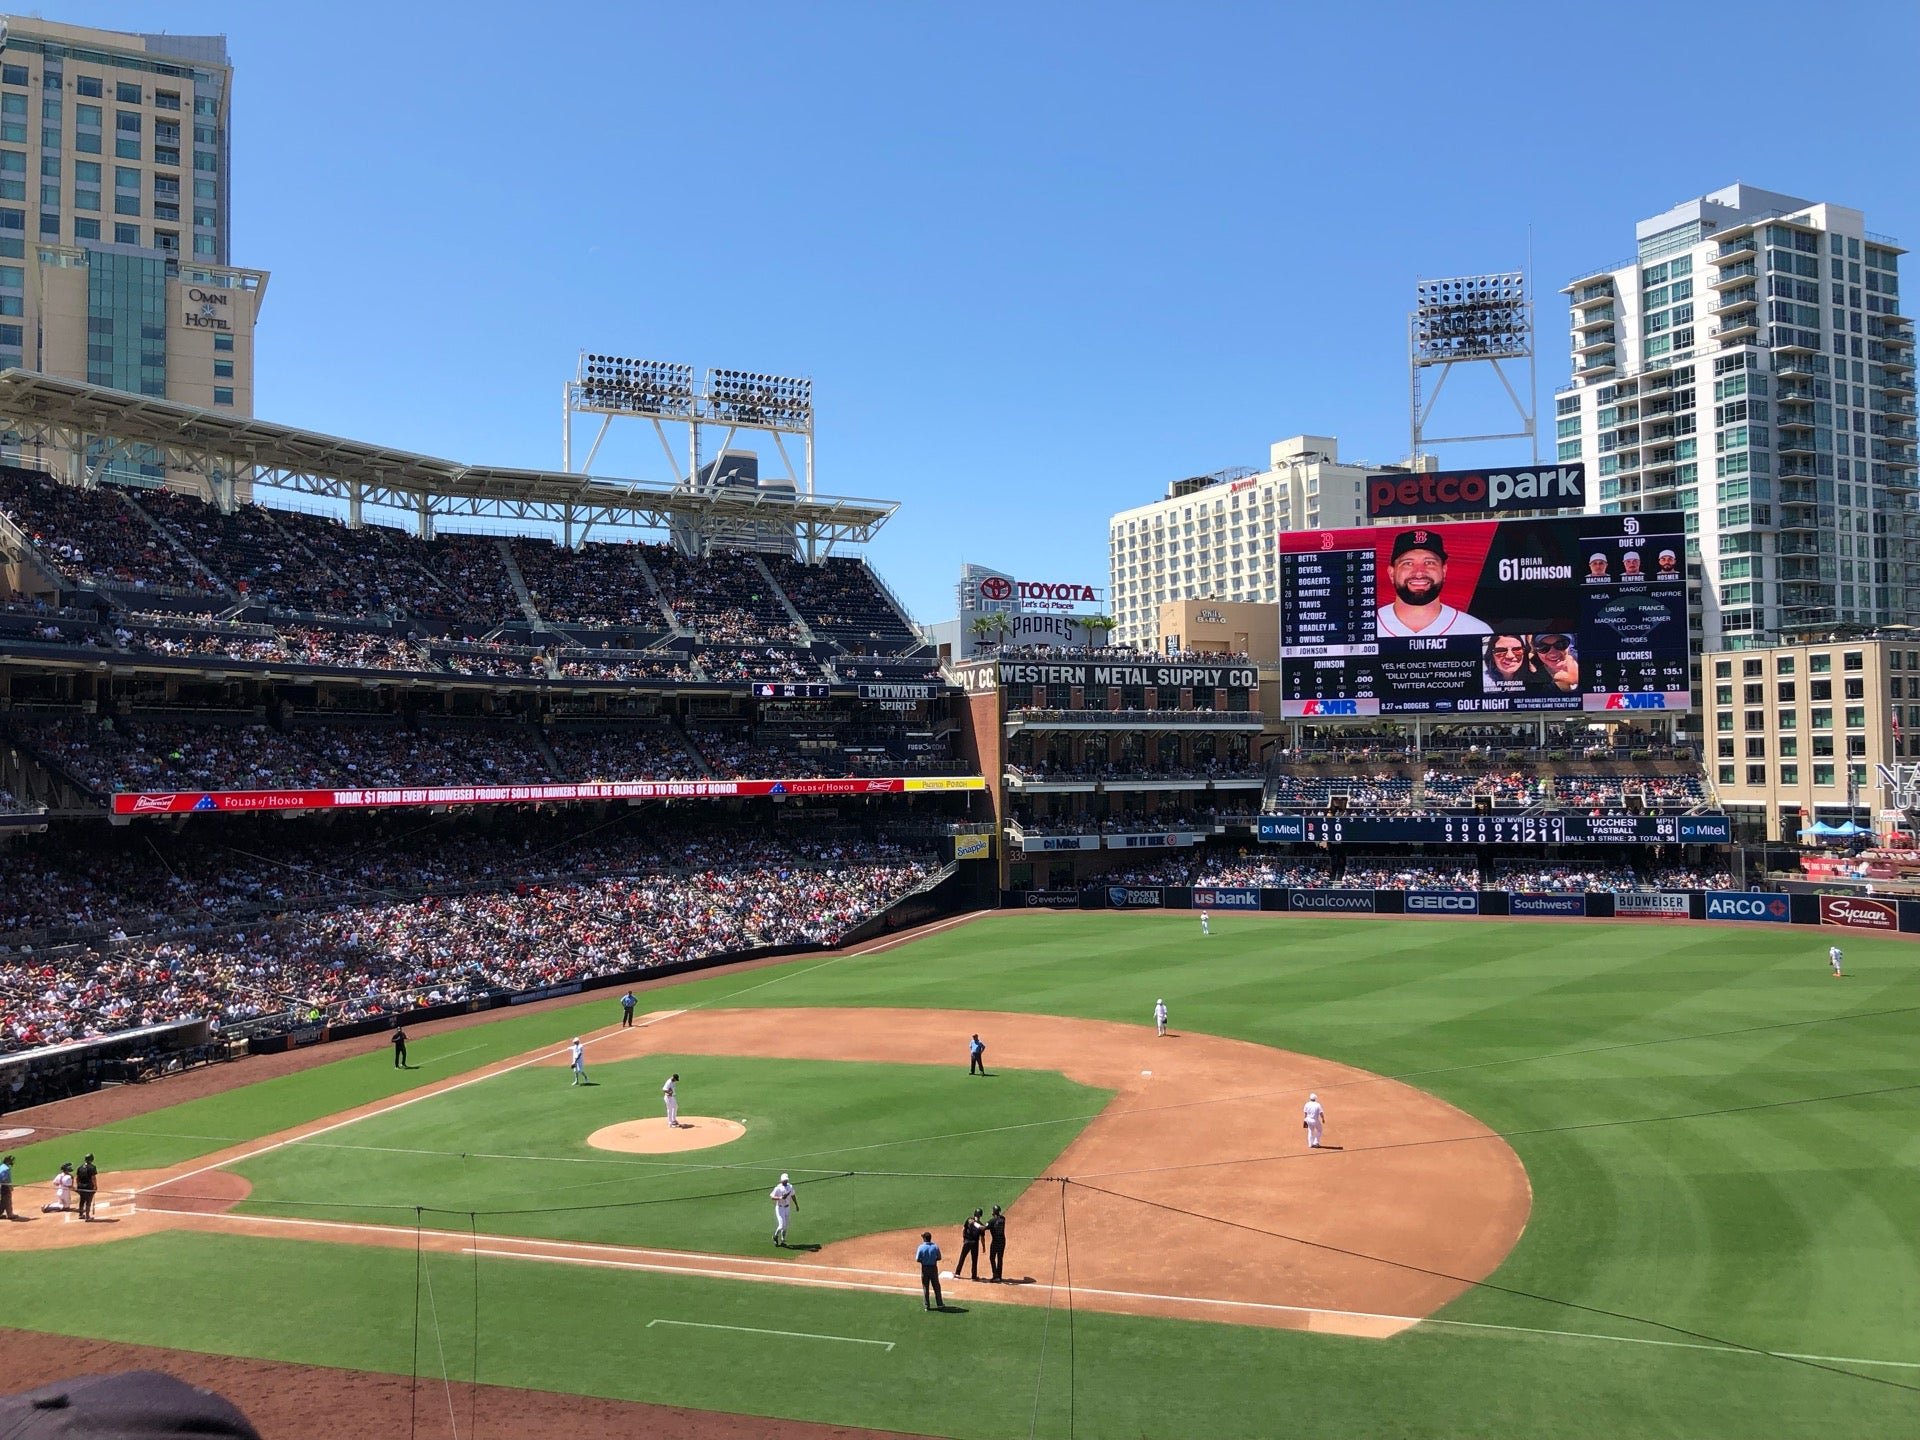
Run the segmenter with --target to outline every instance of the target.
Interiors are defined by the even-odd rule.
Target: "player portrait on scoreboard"
[[[1382,637],[1483,636],[1490,632],[1487,624],[1445,602],[1444,596],[1449,559],[1441,533],[1435,529],[1413,529],[1401,532],[1394,541],[1385,578],[1394,598],[1377,609],[1378,632]]]
[[[1663,581],[1678,581],[1684,578],[1680,568],[1678,555],[1673,549],[1667,548],[1660,551],[1657,557],[1657,566],[1654,578]]]

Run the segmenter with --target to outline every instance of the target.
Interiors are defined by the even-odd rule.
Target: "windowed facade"
[[[1873,639],[1810,643],[1776,648],[1769,653],[1707,654],[1702,672],[1718,678],[1705,688],[1703,722],[1714,746],[1713,776],[1722,804],[1775,818],[1768,839],[1795,839],[1800,814],[1834,823],[1847,819],[1871,828],[1886,800],[1878,793],[1879,766],[1920,762],[1920,702],[1920,689],[1913,686],[1905,642]],[[1772,676],[1771,684],[1734,683],[1730,677],[1755,673]],[[1751,708],[1755,688],[1767,693],[1768,708]]]

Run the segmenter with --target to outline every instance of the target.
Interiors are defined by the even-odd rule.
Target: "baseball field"
[[[237,1087],[75,1131],[44,1111],[14,1148],[24,1223],[0,1226],[0,1326],[73,1338],[0,1337],[0,1389],[139,1357],[218,1385],[278,1434],[828,1434],[813,1424],[943,1436],[1910,1436],[1920,1429],[1920,949],[1896,939],[1847,936],[1847,978],[1827,974],[1827,932],[1765,926],[1215,916],[1209,938],[1190,914],[1020,913],[944,924],[903,943],[643,988],[634,1026],[623,1029],[614,994],[415,1033],[404,1071],[382,1042],[267,1078],[265,1060],[221,1068]],[[1004,1283],[952,1278],[963,1217],[999,1204],[1008,1214]],[[104,1170],[97,1223],[38,1213],[55,1169],[91,1150]],[[927,1312],[913,1255],[923,1229],[941,1245],[945,1310]],[[770,1189],[787,1172],[798,1190],[786,1247],[774,1246]],[[1327,1149],[1307,1150],[1299,1116],[1309,1092],[1325,1103]],[[682,1129],[666,1128],[660,1084],[675,1072]],[[586,1041],[587,1085],[567,1068],[573,1036]],[[1171,1033],[1155,1035],[1151,1007],[1166,998]],[[975,1032],[988,1074],[966,1073]]]

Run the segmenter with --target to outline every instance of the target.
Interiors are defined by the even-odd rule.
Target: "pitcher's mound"
[[[611,1151],[644,1154],[674,1153],[715,1147],[740,1138],[746,1132],[743,1123],[721,1118],[693,1116],[682,1119],[678,1128],[669,1128],[664,1118],[633,1120],[605,1127],[592,1133],[587,1139],[590,1146]]]

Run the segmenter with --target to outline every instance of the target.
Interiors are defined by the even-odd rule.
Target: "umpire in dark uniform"
[[[982,1220],[983,1210],[977,1209],[963,1222],[961,1246],[952,1274],[956,1280],[961,1278],[961,1270],[971,1262],[971,1279],[978,1281],[979,1250],[982,1237],[986,1234],[986,1227]]]
[[[76,1173],[76,1189],[79,1215],[82,1221],[92,1220],[98,1185],[98,1170],[92,1153],[85,1154],[82,1162]]]
[[[408,1068],[407,1053],[407,1037],[404,1028],[396,1028],[391,1038],[394,1054],[394,1068]]]
[[[1002,1271],[1006,1242],[1006,1220],[1001,1205],[993,1205],[991,1217],[985,1222],[989,1240],[989,1257],[992,1281],[999,1282],[1003,1279]]]

